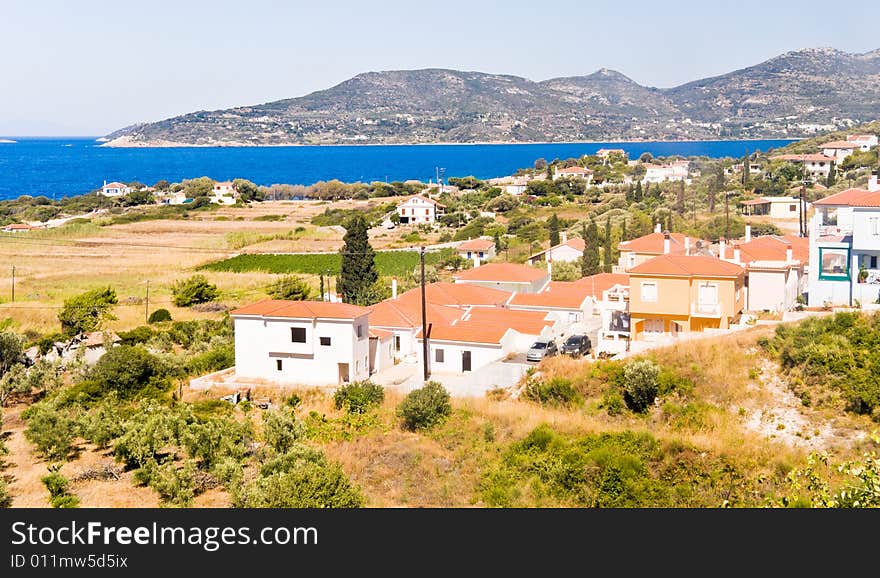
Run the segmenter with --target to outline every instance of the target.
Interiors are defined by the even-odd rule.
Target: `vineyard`
[[[199,270],[242,273],[247,272],[260,272],[280,274],[289,273],[296,273],[317,275],[322,273],[339,274],[341,265],[341,256],[337,253],[324,253],[322,254],[293,254],[281,255],[259,254],[246,254],[200,266]],[[379,274],[384,276],[401,275],[412,272],[419,264],[419,254],[415,251],[385,251],[376,253],[375,261]],[[440,252],[426,253],[426,264],[433,265],[439,262],[443,256]]]

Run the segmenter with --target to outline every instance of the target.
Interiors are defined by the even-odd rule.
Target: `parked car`
[[[558,348],[554,340],[538,340],[532,344],[527,353],[526,356],[527,361],[539,361],[545,357],[556,355],[558,352]]]
[[[587,354],[591,351],[592,345],[589,336],[582,334],[575,334],[568,337],[561,347],[560,352],[566,354],[577,357]]]

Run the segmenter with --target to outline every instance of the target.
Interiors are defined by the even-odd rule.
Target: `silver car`
[[[527,361],[533,361],[537,362],[546,357],[552,356],[558,354],[558,348],[555,341],[551,340],[538,340],[532,344],[527,352],[526,357]]]

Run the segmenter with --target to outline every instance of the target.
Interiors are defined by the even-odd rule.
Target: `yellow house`
[[[633,340],[650,339],[665,335],[675,335],[680,332],[699,331],[709,328],[726,329],[743,310],[745,303],[745,271],[741,266],[712,257],[697,255],[692,256],[667,254],[651,259],[629,270],[630,280],[630,316]]]

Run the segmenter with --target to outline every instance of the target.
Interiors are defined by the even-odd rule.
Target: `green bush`
[[[190,458],[200,461],[201,466],[205,469],[211,469],[220,459],[229,457],[240,460],[244,455],[246,450],[246,444],[250,436],[249,424],[243,424],[229,418],[214,418],[201,422],[194,422],[181,430],[180,440]]]
[[[293,275],[284,275],[266,287],[266,293],[271,297],[275,299],[299,301],[297,300],[307,300],[310,298],[311,290],[308,284],[299,278]]]
[[[450,395],[439,382],[429,381],[421,388],[411,391],[404,399],[398,407],[397,412],[398,417],[402,419],[402,424],[405,429],[412,431],[430,429],[443,422],[451,412]]]
[[[38,453],[49,459],[58,460],[66,460],[72,448],[72,443],[76,429],[76,423],[67,412],[50,405],[38,404],[30,408],[26,415],[28,426],[24,433],[26,438],[34,444]]]
[[[170,460],[154,467],[149,477],[149,484],[159,495],[164,503],[180,507],[189,507],[196,493],[194,478],[197,470],[192,460],[185,460],[182,467],[178,468],[174,462]]]
[[[8,492],[8,487],[4,479],[0,476],[0,509],[10,508],[12,504],[12,496]]]
[[[41,480],[46,487],[50,494],[50,503],[53,508],[76,508],[79,504],[79,499],[74,495],[69,492],[69,483],[66,477],[58,472],[58,468],[54,466],[49,466],[50,473],[42,477]]]
[[[58,317],[65,335],[71,336],[98,330],[104,321],[117,319],[112,313],[112,307],[118,302],[116,293],[111,287],[104,289],[91,290],[66,300]]]
[[[142,468],[150,462],[160,459],[168,448],[176,444],[178,439],[181,428],[186,422],[178,412],[172,411],[166,407],[153,403],[148,403],[140,406],[124,423],[124,433],[117,438],[113,446],[115,456],[131,468]]]
[[[644,413],[653,404],[658,392],[658,379],[660,371],[659,367],[651,361],[646,359],[636,359],[628,362],[624,367],[623,376],[624,401],[630,410],[639,413]]]
[[[363,506],[363,497],[358,487],[352,484],[338,464],[318,463],[307,460],[297,460],[285,470],[259,477],[247,485],[234,499],[234,506],[246,508],[354,508]]]
[[[367,380],[368,381],[356,381],[342,386],[334,393],[334,402],[336,409],[344,409],[350,413],[365,413],[373,406],[381,405],[384,400],[384,388]]]
[[[605,409],[609,416],[619,415],[627,408],[623,397],[618,387],[612,385],[603,392],[600,404],[601,408]]]
[[[153,385],[160,389],[167,387],[167,383],[161,382],[166,370],[160,359],[140,347],[121,345],[110,349],[101,357],[91,370],[88,376],[103,392],[117,391],[121,398],[128,398],[136,395],[148,386]]]
[[[295,409],[301,405],[302,401],[301,397],[295,393],[291,393],[289,397],[287,397],[284,404],[292,409]]]
[[[153,324],[172,320],[172,316],[168,310],[164,308],[161,308],[154,311],[149,315],[148,319],[148,323]]]
[[[181,307],[188,307],[195,304],[203,303],[212,301],[219,296],[219,289],[208,281],[204,275],[196,274],[185,280],[179,280],[172,285],[173,301],[176,306]]]
[[[573,386],[570,380],[559,377],[555,377],[546,382],[535,379],[530,379],[527,384],[523,396],[527,399],[546,405],[558,405],[567,406],[581,401],[581,396]]]
[[[278,453],[285,453],[305,436],[305,425],[295,417],[292,410],[285,408],[276,411],[267,411],[263,413],[263,436],[266,444]]]
[[[120,344],[125,345],[136,345],[148,342],[156,333],[149,326],[140,326],[129,331],[117,333],[120,340]]]
[[[109,443],[124,433],[123,421],[119,413],[118,399],[112,394],[90,411],[82,413],[77,420],[78,430],[82,437],[100,448],[108,447]]]

